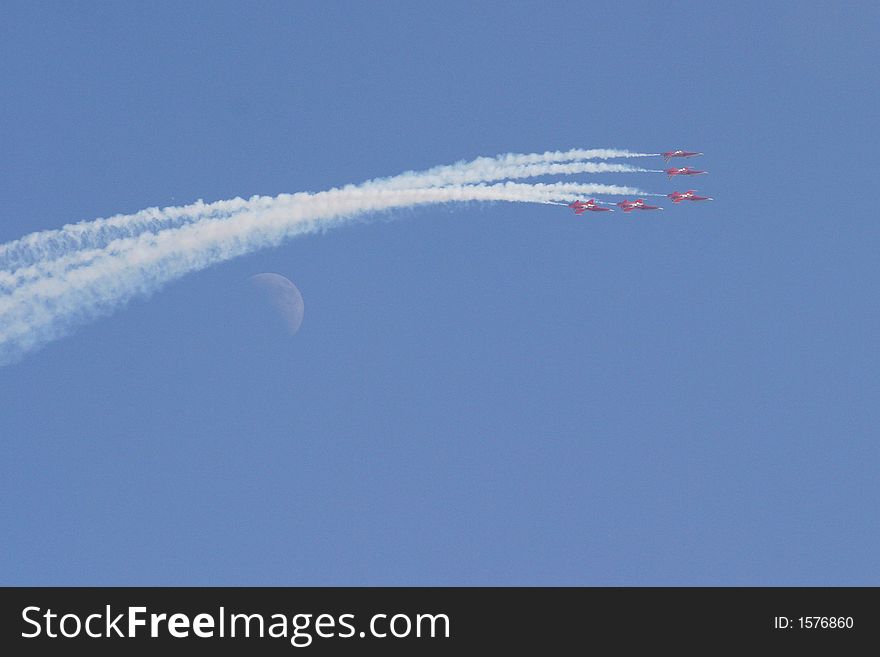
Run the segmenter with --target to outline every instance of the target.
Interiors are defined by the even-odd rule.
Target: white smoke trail
[[[67,270],[86,266],[104,255],[108,245],[113,245],[112,250],[117,253],[121,245],[130,244],[127,240],[144,233],[156,234],[160,229],[131,234],[122,234],[100,245],[78,248],[68,247],[61,251],[54,250],[32,264],[8,271],[0,270],[0,292],[13,289],[27,282],[44,277],[59,276]],[[167,217],[158,209],[151,213],[155,226],[168,226],[164,230],[208,219],[227,219],[243,212],[257,212],[275,204],[278,197],[256,196],[246,200],[238,198],[211,204],[202,204],[190,208],[203,207],[202,215],[190,210],[191,219],[183,224],[173,225],[173,221],[179,217],[181,208],[166,208],[169,212]],[[582,195],[629,195],[636,194],[649,195],[635,188],[602,184],[568,183],[556,183],[552,185],[532,185],[527,187],[536,194],[554,195],[553,198],[568,198],[572,200]],[[340,191],[349,191],[371,188],[372,181],[361,186],[347,186]],[[292,194],[292,198],[309,198],[309,193]],[[516,189],[517,185],[511,184],[508,189]],[[375,189],[390,189],[382,186]]]
[[[502,162],[514,164],[526,164],[542,162],[563,162],[575,160],[615,159],[653,157],[660,157],[661,153],[645,153],[635,152],[624,149],[616,149],[605,148],[601,149],[570,149],[566,151],[546,151],[542,153],[523,154],[509,153],[490,158]]]
[[[211,215],[219,216],[231,214],[240,210],[244,199],[237,198],[208,204],[200,200],[190,205],[164,208],[151,207],[132,214],[124,214],[66,225],[59,229],[53,229],[36,232],[10,242],[0,245],[0,271],[13,269],[34,262],[54,257],[60,253],[66,253],[73,249],[98,247],[116,239],[133,236],[149,230],[159,230],[183,223],[189,223]]]
[[[208,214],[215,216],[230,215],[242,210],[242,198],[206,204],[200,200],[193,204],[179,207],[149,208],[130,215],[120,215],[67,225],[61,228],[37,232],[14,241],[0,245],[0,273],[59,256],[72,250],[98,248],[112,241],[189,223],[203,219]],[[397,176],[369,181],[363,185],[399,189],[453,185],[535,177],[545,175],[569,175],[583,173],[627,173],[651,171],[626,165],[577,161],[591,159],[646,157],[653,155],[611,149],[574,150],[539,154],[508,154],[495,157],[482,157],[471,161],[436,167],[422,172],[406,172]]]
[[[477,201],[497,201],[541,203],[573,199],[584,194],[593,194],[605,186],[569,183],[545,184],[507,183],[491,185],[471,185],[399,190],[370,187],[349,187],[311,194],[283,194],[274,198],[258,197],[249,201],[236,200],[234,206],[242,208],[233,215],[220,217],[209,214],[190,224],[112,241],[103,248],[93,250],[85,260],[73,263],[60,259],[48,262],[38,276],[19,281],[8,293],[0,297],[0,363],[10,362],[31,349],[65,334],[78,324],[104,314],[135,296],[149,294],[170,281],[192,272],[259,249],[277,245],[290,237],[328,229],[362,214],[434,203]],[[638,189],[616,188],[616,193],[639,194]]]
[[[375,179],[364,184],[397,189],[413,187],[438,186],[526,178],[547,175],[568,175],[582,173],[633,173],[654,171],[623,164],[596,163],[580,160],[569,155],[580,153],[589,153],[593,151],[570,151],[566,153],[553,153],[521,155],[510,154],[493,158],[484,157],[468,162],[440,166],[424,171],[411,171],[389,178]]]

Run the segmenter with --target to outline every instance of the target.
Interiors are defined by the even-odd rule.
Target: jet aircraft
[[[580,215],[587,211],[598,212],[613,211],[609,208],[602,207],[597,205],[597,201],[595,199],[591,199],[586,202],[584,202],[577,200],[568,205],[576,215]]]
[[[697,196],[695,190],[688,190],[684,192],[679,192],[675,191],[667,195],[675,203],[685,200],[690,201],[696,201],[713,200],[711,197]]]
[[[643,199],[637,199],[634,201],[625,200],[616,204],[618,207],[622,208],[623,212],[627,213],[633,210],[660,210],[664,209],[658,206],[647,205]]]
[[[683,167],[679,168],[670,168],[663,170],[671,180],[671,176],[680,175],[692,175],[703,174],[707,173],[706,171],[693,169],[690,167]]]
[[[661,153],[667,163],[671,158],[686,158],[698,156],[704,154],[700,152],[692,152],[681,150],[676,150],[674,151],[669,151]]]

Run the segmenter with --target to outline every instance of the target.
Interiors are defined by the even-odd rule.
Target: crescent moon
[[[298,288],[288,279],[281,274],[267,272],[254,275],[249,278],[250,283],[260,292],[261,296],[271,304],[277,311],[287,333],[291,336],[295,335],[302,324],[304,313],[304,305],[303,298]]]

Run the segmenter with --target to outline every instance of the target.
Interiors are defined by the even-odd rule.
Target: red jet
[[[673,192],[667,195],[674,203],[678,203],[683,200],[692,201],[714,200],[710,197],[704,197],[696,195],[695,190],[689,190],[685,192]]]
[[[587,211],[599,212],[612,211],[608,208],[598,206],[595,199],[591,199],[586,202],[584,202],[577,200],[568,205],[576,215],[580,215]]]
[[[663,208],[656,206],[646,205],[644,199],[638,199],[634,201],[625,200],[616,204],[626,213],[636,209],[639,210],[662,210]]]
[[[667,163],[671,158],[687,158],[701,155],[704,153],[696,152],[691,152],[680,150],[675,150],[661,153]]]
[[[663,170],[668,176],[671,179],[672,176],[679,175],[691,175],[704,174],[708,172],[701,170],[696,170],[689,167],[682,167],[680,168],[670,168]]]

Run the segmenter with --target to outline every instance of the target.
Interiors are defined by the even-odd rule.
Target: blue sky
[[[880,349],[876,139],[880,81],[875,63],[880,11],[873,3],[615,3],[614,7],[581,3],[6,3],[0,36],[0,243],[66,223],[156,206],[320,189],[484,155],[575,148],[696,149],[710,174],[683,186],[651,173],[573,177],[666,192],[694,187],[717,200],[652,214],[576,218],[564,208],[503,204],[425,207],[295,240],[180,279],[0,370],[0,527],[0,584],[362,585],[878,585],[879,579]],[[294,280],[305,298],[305,320],[294,339],[274,330],[246,280],[267,270]]]

